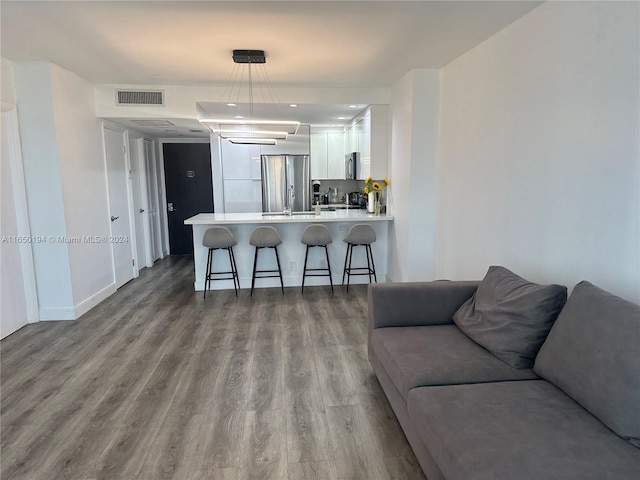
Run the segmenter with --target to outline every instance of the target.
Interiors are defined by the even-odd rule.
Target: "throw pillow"
[[[454,322],[467,336],[512,367],[520,369],[532,367],[535,357],[567,299],[567,287],[559,285],[540,285],[527,281],[505,268],[498,266],[491,266],[474,295],[457,310],[453,317]]]

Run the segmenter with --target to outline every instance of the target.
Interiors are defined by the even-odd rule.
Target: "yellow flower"
[[[372,178],[373,177],[369,176],[365,179],[365,183],[367,183],[371,182]]]
[[[383,181],[386,187],[387,186],[389,185],[389,180],[386,178],[384,178]]]
[[[365,186],[364,189],[364,193],[367,194],[369,193],[369,187]]]
[[[372,187],[374,190],[379,191],[383,188],[382,187],[380,183],[376,181],[377,182],[373,182]]]

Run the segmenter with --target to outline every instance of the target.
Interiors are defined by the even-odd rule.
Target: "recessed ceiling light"
[[[238,119],[242,119],[245,117],[241,115],[237,115],[235,116],[234,117],[234,118]]]
[[[336,118],[339,120],[345,120],[348,118],[341,116]]]
[[[238,105],[235,103],[227,103],[226,105],[229,107],[234,107]]]
[[[289,107],[294,108],[298,107],[298,104],[292,104],[294,103],[290,104],[289,103]]]
[[[358,105],[352,104],[347,106],[349,107],[347,108],[358,108]]]

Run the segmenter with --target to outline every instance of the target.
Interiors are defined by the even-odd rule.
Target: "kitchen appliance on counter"
[[[329,198],[329,202],[332,203],[339,203],[339,192],[338,188],[334,187],[329,187],[328,192]]]
[[[312,185],[313,193],[313,199],[312,204],[315,205],[319,203],[321,203],[322,198],[321,200],[320,188],[321,184],[319,181],[315,180]]]
[[[311,211],[311,188],[310,159],[309,155],[261,155],[262,187],[262,212]]]
[[[353,152],[345,155],[345,179],[350,180],[356,180],[356,169],[358,162],[359,156],[359,152]]]
[[[366,193],[359,191],[355,191],[347,194],[348,201],[348,205],[353,206],[357,206],[362,207],[366,206],[367,198]]]

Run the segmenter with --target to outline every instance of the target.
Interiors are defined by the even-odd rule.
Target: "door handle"
[[[140,213],[144,213],[146,211],[144,209],[140,209],[139,211]]]
[[[112,222],[120,218],[118,217],[120,216],[111,216],[110,219]]]
[[[167,208],[169,212],[173,212],[179,210],[175,208],[174,209],[173,203],[168,203]]]

